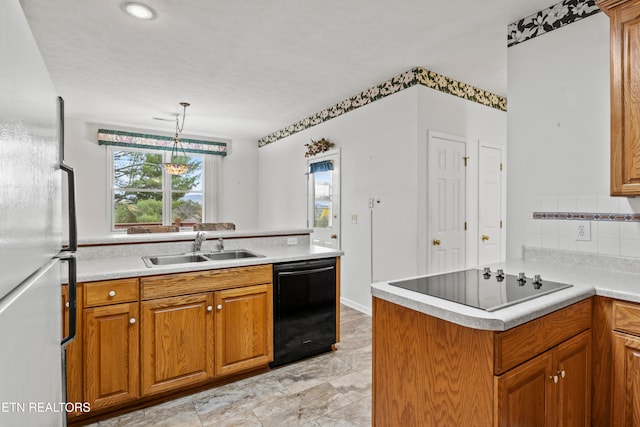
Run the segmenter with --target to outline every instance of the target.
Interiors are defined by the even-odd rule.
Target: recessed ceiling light
[[[121,7],[125,12],[131,16],[139,19],[148,20],[153,19],[156,15],[153,9],[141,3],[133,2],[126,2],[122,3]]]

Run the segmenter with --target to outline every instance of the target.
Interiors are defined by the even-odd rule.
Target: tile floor
[[[337,351],[318,356],[296,363],[274,369],[266,373],[234,383],[222,386],[96,423],[90,427],[120,426],[133,427],[151,426],[155,427],[254,426],[371,426],[371,372],[372,366],[371,327],[371,317],[348,307],[341,306],[341,339]]]

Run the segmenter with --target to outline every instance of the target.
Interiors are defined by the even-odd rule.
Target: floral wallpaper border
[[[507,46],[510,47],[549,32],[580,20],[597,13],[601,11],[596,5],[594,0],[565,0],[538,12],[530,15],[513,23],[508,26]]]
[[[329,120],[390,95],[418,84],[474,102],[503,111],[507,110],[507,99],[492,93],[458,81],[437,73],[420,67],[416,67],[362,92],[315,114],[277,131],[258,140],[258,146],[262,147],[279,140]]]
[[[627,222],[640,222],[640,214],[608,213],[597,213],[575,212],[533,212],[533,219],[550,220],[569,220],[592,221],[604,221]]]

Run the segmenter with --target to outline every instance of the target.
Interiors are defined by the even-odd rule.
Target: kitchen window
[[[191,155],[186,158],[191,166],[189,172],[179,176],[171,175],[164,171],[162,163],[170,160],[171,152],[150,151],[110,147],[111,191],[110,199],[112,218],[112,231],[122,231],[131,226],[180,224],[187,227],[203,221],[204,213],[204,191],[205,157],[201,155]]]

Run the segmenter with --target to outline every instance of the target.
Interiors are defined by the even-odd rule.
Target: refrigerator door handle
[[[77,280],[76,258],[73,254],[61,255],[60,260],[68,262],[68,300],[69,304],[68,327],[68,335],[60,342],[63,347],[75,339],[76,333],[76,304],[77,300],[76,296]]]
[[[77,229],[76,206],[75,181],[75,173],[73,168],[63,163],[60,164],[60,169],[67,173],[68,181],[67,179],[68,187],[68,206],[69,228],[69,242],[68,247],[61,250],[75,252],[78,246],[77,239]]]

